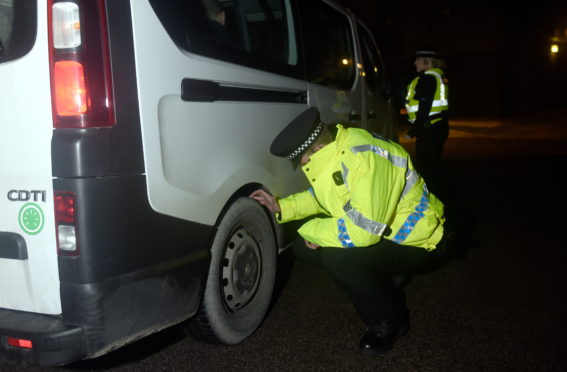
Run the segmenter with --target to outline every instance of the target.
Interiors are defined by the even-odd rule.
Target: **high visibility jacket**
[[[430,121],[432,124],[440,120],[439,114],[448,110],[449,105],[448,96],[448,86],[445,82],[444,78],[444,74],[442,70],[438,68],[434,68],[425,71],[424,74],[433,76],[437,82],[431,109],[428,115],[433,118]],[[406,110],[408,115],[408,119],[412,124],[415,120],[419,107],[419,100],[415,99],[416,87],[421,76],[417,76],[408,86],[406,100]]]
[[[339,123],[336,139],[312,155],[309,163],[301,168],[311,184],[310,189],[278,200],[281,210],[277,217],[280,223],[301,219],[321,213],[329,217],[309,219],[298,231],[303,238],[324,247],[363,247],[377,243],[383,237],[400,244],[416,246],[430,250],[435,249],[443,234],[443,205],[433,194],[429,193],[423,180],[415,170],[408,154],[401,145],[389,141],[357,128],[344,129]]]

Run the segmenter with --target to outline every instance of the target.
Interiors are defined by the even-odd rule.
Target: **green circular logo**
[[[32,235],[38,234],[42,229],[44,225],[44,215],[42,210],[37,204],[33,203],[25,203],[20,210],[18,218],[20,226],[25,233]]]

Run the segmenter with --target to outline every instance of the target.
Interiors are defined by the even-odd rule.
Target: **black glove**
[[[414,138],[415,136],[414,129],[413,125],[407,132],[406,135],[411,138]]]
[[[421,133],[421,128],[423,128],[415,124],[411,126],[407,133],[407,135],[411,138],[419,137]]]

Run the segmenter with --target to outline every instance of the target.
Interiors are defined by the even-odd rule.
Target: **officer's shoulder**
[[[351,126],[341,131],[343,140],[343,142],[349,146],[357,146],[365,144],[373,144],[377,138],[376,135],[370,132],[365,129],[355,126]]]
[[[431,74],[424,74],[420,76],[420,78],[419,82],[426,82],[430,81],[435,82],[436,80],[436,79],[435,75]]]

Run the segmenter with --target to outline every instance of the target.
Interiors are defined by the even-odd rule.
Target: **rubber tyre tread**
[[[275,283],[276,261],[276,240],[271,222],[264,208],[257,202],[247,197],[243,197],[236,200],[229,208],[219,224],[211,249],[211,264],[201,306],[198,312],[189,322],[187,330],[190,335],[198,340],[210,343],[232,345],[240,343],[254,332],[262,322],[267,312],[271,299]],[[240,227],[246,227],[247,231],[251,232],[260,248],[261,257],[261,276],[259,286],[254,297],[246,306],[234,313],[230,313],[223,304],[220,285],[220,272],[228,240],[232,233]]]

